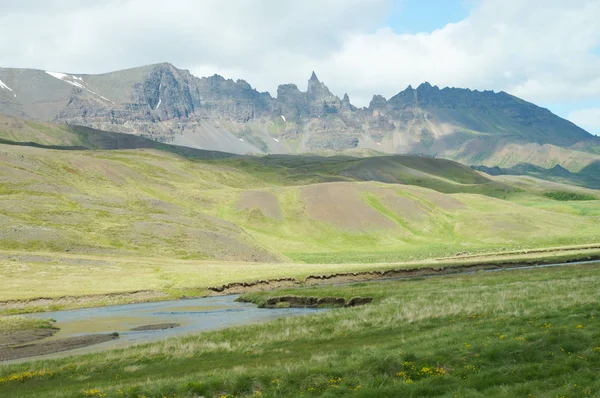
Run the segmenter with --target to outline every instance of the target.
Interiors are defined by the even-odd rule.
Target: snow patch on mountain
[[[3,82],[0,79],[0,88],[6,89],[12,92],[13,90],[9,87]]]
[[[112,103],[114,105],[115,103],[107,98],[101,95],[99,95],[101,98],[108,102]]]
[[[91,92],[92,91],[88,89],[84,86],[83,82],[83,79],[78,77],[62,73],[56,72],[45,71],[45,73],[55,78],[63,81],[74,86]]]
[[[10,87],[5,84],[5,83],[0,80],[0,88],[8,90],[12,92],[14,97],[16,98],[17,96]]]
[[[62,73],[58,72],[45,71],[45,73],[55,78],[65,82],[69,84],[87,91],[99,97],[104,100],[113,104],[114,102],[99,94],[93,91],[86,87],[84,82],[82,78],[75,76]]]

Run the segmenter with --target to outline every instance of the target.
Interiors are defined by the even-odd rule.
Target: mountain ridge
[[[599,159],[600,140],[574,124],[553,114],[549,111],[504,92],[482,91],[446,87],[442,89],[427,82],[420,84],[416,89],[411,86],[388,99],[376,94],[367,108],[353,106],[347,93],[341,98],[331,92],[313,71],[304,92],[294,84],[279,84],[275,98],[268,92],[259,92],[243,79],[233,80],[216,75],[200,78],[169,63],[160,63],[95,75],[58,73],[34,69],[0,68],[0,112],[34,120],[80,125],[102,130],[133,134],[170,144],[242,154],[299,153],[364,150],[395,154],[418,154],[449,158],[471,165],[513,167],[523,159],[499,158],[509,146],[518,146],[518,152],[531,152],[531,144],[538,144],[536,166],[558,165],[577,171]],[[553,157],[549,157],[544,145],[553,145]]]

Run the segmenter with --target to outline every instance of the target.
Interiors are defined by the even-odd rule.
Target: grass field
[[[86,396],[145,397],[351,396],[374,397],[402,396],[487,397],[527,396],[544,397],[593,397],[599,394],[600,342],[600,267],[589,265],[490,273],[291,290],[248,295],[259,302],[262,297],[277,294],[354,297],[371,296],[375,303],[363,307],[332,310],[319,314],[281,320],[267,324],[235,328],[104,353],[0,367],[0,395],[15,397],[82,397]]]
[[[491,179],[460,164],[446,160],[406,156],[366,158],[302,156],[232,157],[203,152],[175,153],[150,148],[130,150],[56,150],[15,145],[0,145],[0,276],[4,285],[0,292],[0,301],[45,298],[24,306],[1,305],[2,314],[169,298],[205,294],[208,286],[284,277],[302,278],[310,274],[397,268],[435,258],[452,257],[457,253],[488,254],[493,262],[494,253],[569,245],[588,245],[600,242],[600,200],[578,201],[557,201],[544,195],[550,192],[570,192],[588,197],[600,197],[597,191],[528,179]],[[71,137],[74,146],[102,139],[106,147],[112,142],[106,137],[50,125]],[[45,144],[54,145],[65,140],[52,129]],[[31,138],[40,126],[25,123],[28,132],[21,141]],[[5,134],[14,141],[20,136]],[[69,296],[87,296],[77,300]]]
[[[169,260],[150,258],[117,258],[70,254],[34,253],[23,256],[21,252],[0,252],[0,275],[4,285],[0,293],[0,315],[14,314],[65,309],[173,299],[192,296],[203,296],[211,294],[207,287],[224,285],[233,282],[247,282],[283,278],[294,278],[301,282],[309,275],[325,275],[339,273],[409,269],[455,267],[490,264],[534,263],[538,264],[553,263],[600,257],[600,245],[594,245],[585,250],[578,247],[567,247],[554,251],[493,253],[471,256],[397,263],[356,263],[326,264],[215,262],[186,260]]]
[[[149,257],[179,259],[266,262],[342,263],[349,262],[391,262],[422,259],[464,251],[501,250],[600,242],[599,201],[556,201],[544,196],[544,191],[535,191],[492,180],[454,162],[414,157],[347,158],[287,157],[196,159],[150,149],[123,151],[64,151],[0,144],[0,247],[7,251],[73,253],[119,257]],[[576,189],[583,194],[593,195],[596,191]],[[382,181],[362,181],[371,178]]]

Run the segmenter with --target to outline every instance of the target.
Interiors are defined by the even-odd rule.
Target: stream
[[[61,357],[102,351],[113,348],[119,348],[139,344],[159,341],[167,338],[198,333],[204,331],[265,322],[284,317],[297,316],[323,311],[325,309],[297,308],[260,309],[254,304],[234,301],[239,295],[224,296],[146,303],[140,303],[101,307],[67,310],[30,314],[25,316],[41,319],[53,318],[60,329],[54,336],[40,340],[41,343],[62,339],[93,334],[119,333],[119,338],[97,344],[56,353],[2,362],[4,364]],[[600,263],[598,260],[525,266],[518,266],[480,271],[466,271],[443,275],[433,275],[425,277],[446,277],[477,272],[495,272],[573,265]],[[137,331],[130,330],[142,326],[168,323],[180,324],[176,327],[167,329]],[[411,276],[401,278],[380,278],[379,282],[395,279],[412,279]]]
[[[295,308],[260,309],[254,304],[234,301],[239,295],[224,296],[146,303],[141,303],[30,314],[26,316],[41,319],[55,319],[60,330],[53,336],[38,341],[42,343],[60,339],[99,333],[119,333],[118,339],[57,353],[2,362],[3,364],[61,357],[102,351],[113,348],[120,348],[133,345],[159,341],[168,338],[236,326],[267,322],[278,318],[303,315],[322,311],[322,309]],[[147,325],[165,324],[166,323],[177,323],[178,327],[166,329],[143,331],[130,331],[134,328]]]

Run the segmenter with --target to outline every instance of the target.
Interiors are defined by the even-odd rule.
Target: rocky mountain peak
[[[315,72],[313,71],[309,80],[309,81],[318,82],[319,82],[319,81],[318,77],[317,77]]]
[[[268,93],[260,93],[244,80],[231,80],[218,75],[199,78],[166,62],[98,75],[49,74],[38,70],[23,70],[0,68],[0,80],[13,91],[0,88],[0,112],[25,116],[40,120],[52,120],[113,131],[139,134],[161,141],[243,153],[251,151],[263,152],[288,150],[304,152],[322,149],[355,148],[361,137],[370,135],[379,144],[376,149],[394,153],[399,151],[423,153],[434,155],[456,154],[456,145],[478,140],[506,139],[532,143],[571,146],[579,142],[583,148],[591,138],[585,131],[544,109],[505,93],[452,88],[441,89],[426,82],[415,88],[409,86],[388,100],[380,95],[374,95],[367,109],[352,107],[348,93],[338,99],[315,74],[311,73],[306,91],[302,91],[294,84],[279,85],[275,99]],[[277,139],[262,133],[273,130],[272,118],[295,123],[287,123]],[[287,138],[297,139],[302,144],[283,149]],[[392,140],[395,134],[402,134],[402,142]],[[468,131],[485,133],[481,135],[467,135]]]
[[[433,86],[428,82],[424,82],[417,87],[417,92],[418,92],[439,91],[439,87],[436,85],[437,86]]]
[[[387,105],[387,102],[384,96],[376,94],[378,95],[374,95],[369,105],[368,109],[373,110],[383,108]]]
[[[349,97],[347,93],[345,93],[341,102],[341,108],[345,110],[354,110],[355,108],[351,105]]]
[[[313,71],[311,76],[308,82],[307,89],[307,94],[315,96],[327,95],[331,95],[331,94],[325,84],[321,82],[317,77],[314,71]]]

